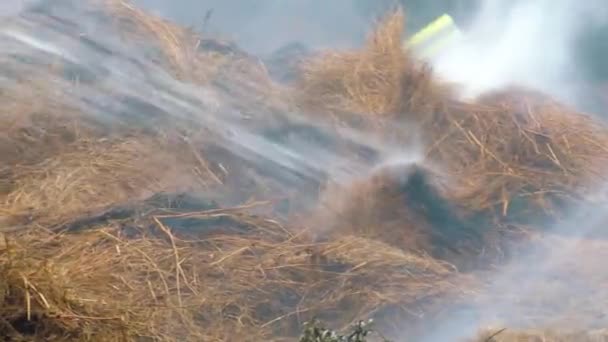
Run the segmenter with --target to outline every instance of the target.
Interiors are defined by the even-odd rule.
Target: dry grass
[[[233,86],[245,86],[249,81],[255,84],[247,87],[248,91],[263,98],[258,100],[257,104],[263,103],[268,104],[280,89],[271,81],[267,70],[255,57],[247,55],[241,51],[232,51],[231,44],[212,37],[205,37],[191,29],[184,28],[164,19],[143,11],[127,0],[98,0],[126,40],[130,42],[139,42],[155,46],[168,69],[179,79],[200,84],[206,84],[219,80],[226,83],[225,78],[238,81]],[[206,43],[212,43],[210,47]]]
[[[508,105],[496,104],[492,107],[478,107],[474,105],[454,109],[446,115],[446,126],[441,130],[444,135],[438,138],[428,150],[428,156],[444,163],[452,174],[462,185],[461,192],[456,195],[459,202],[476,211],[494,209],[499,216],[517,216],[527,209],[528,213],[544,209],[554,215],[561,211],[560,203],[575,200],[581,200],[594,195],[593,187],[603,180],[603,172],[608,164],[608,151],[605,147],[608,142],[608,131],[605,126],[584,115],[576,113],[562,106],[554,104],[535,105],[524,98],[521,103]]]
[[[328,51],[310,59],[303,63],[301,78],[297,87],[297,101],[305,108],[340,113],[349,112],[367,115],[386,116],[394,115],[404,110],[424,110],[424,115],[433,108],[438,89],[431,78],[428,66],[420,64],[403,49],[403,39],[404,17],[403,12],[399,11],[386,17],[369,37],[366,45],[362,50],[341,52]]]
[[[445,189],[437,175],[430,169],[416,165],[406,165],[406,166],[383,169],[365,179],[351,184],[345,189],[331,187],[326,190],[322,199],[321,218],[325,232],[319,232],[335,237],[350,233],[378,240],[407,251],[420,251],[438,257],[452,249],[454,253],[466,239],[467,243],[474,241],[474,236],[469,236],[459,221],[459,217],[455,207],[449,203],[445,197]],[[459,231],[455,235],[450,231]]]
[[[0,115],[0,158],[4,166],[25,165],[39,162],[58,151],[70,149],[73,143],[83,135],[94,136],[99,133],[84,120],[80,112],[53,93],[51,85],[32,75],[33,76],[19,80],[10,87],[4,87],[0,92],[0,100],[3,104],[2,115]]]
[[[402,188],[405,184],[401,184],[389,175],[379,174],[374,177],[351,184],[348,188],[342,189],[336,186],[326,189],[322,203],[321,220],[323,225],[318,224],[321,235],[340,236],[346,234],[353,234],[383,241],[398,248],[409,250],[428,251],[432,245],[430,239],[430,234],[428,221],[421,213],[417,213],[409,203],[408,195]]]
[[[313,314],[318,314],[341,326],[391,306],[422,315],[440,297],[458,295],[460,291],[450,267],[424,257],[394,249],[380,242],[349,236],[323,244],[312,245],[304,236],[295,236],[274,221],[250,215],[242,210],[230,209],[165,215],[152,215],[146,218],[73,234],[56,234],[40,229],[9,237],[0,253],[3,295],[1,317],[7,327],[2,332],[28,334],[26,319],[34,320],[38,330],[30,335],[81,340],[130,340],[137,337],[157,337],[163,340],[258,341],[265,336],[288,336],[298,331],[301,323]],[[189,238],[180,237],[180,219],[197,220],[188,224]],[[223,221],[212,221],[223,216]]]
[[[119,135],[61,101],[45,83],[27,82],[0,92],[4,108],[0,121],[0,337],[30,340],[173,341],[231,341],[292,340],[303,322],[316,315],[338,329],[366,317],[382,317],[381,325],[394,329],[429,321],[438,313],[482,289],[473,274],[462,274],[451,263],[467,244],[489,249],[491,237],[502,234],[492,220],[483,221],[489,233],[479,240],[462,222],[472,213],[505,220],[526,218],[525,206],[534,215],[542,208],[553,215],[562,198],[584,200],[602,178],[607,161],[608,129],[591,119],[541,97],[511,91],[482,98],[477,103],[464,103],[450,99],[447,87],[436,81],[427,66],[418,63],[402,49],[403,13],[399,11],[385,18],[361,51],[327,52],[304,63],[302,77],[293,90],[280,88],[269,79],[264,66],[253,58],[199,50],[200,36],[143,12],[120,0],[103,2],[125,34],[158,47],[167,66],[179,78],[216,87],[250,117],[252,127],[265,125],[293,99],[300,108],[335,119],[361,118],[387,137],[391,127],[382,124],[406,121],[418,124],[428,145],[427,157],[447,175],[451,187],[438,186],[425,169],[429,183],[402,176],[407,170],[378,174],[347,189],[327,189],[322,207],[310,231],[298,221],[280,222],[271,214],[261,216],[258,206],[211,210],[198,203],[187,203],[181,208],[168,201],[152,204],[142,200],[155,193],[185,191],[212,197],[218,192],[231,197],[259,196],[266,180],[251,176],[236,155],[206,157],[205,150],[221,153],[221,141],[194,123],[188,123],[196,138],[187,141],[173,129],[177,122],[167,119],[163,132],[121,128]],[[578,267],[582,279],[600,270]],[[117,218],[105,213],[124,209],[128,213]],[[64,231],[77,225],[80,231]]]
[[[450,99],[448,87],[436,81],[427,67],[414,61],[402,47],[403,13],[398,11],[385,19],[371,37],[365,47],[359,51],[331,52],[312,59],[305,66],[298,90],[303,107],[341,113],[341,117],[363,117],[367,120],[380,122],[376,117],[389,115],[420,127],[420,135],[428,147],[426,154],[430,160],[443,166],[449,177],[459,183],[453,194],[455,201],[474,213],[494,211],[493,215],[500,219],[509,216],[515,220],[543,210],[552,215],[561,210],[560,203],[574,199],[580,200],[593,195],[590,189],[601,180],[608,161],[608,129],[588,116],[580,114],[541,95],[510,89],[502,93],[488,95],[476,103],[465,103]],[[380,135],[387,136],[388,126]]]
[[[461,280],[450,265],[361,236],[347,235],[323,243],[315,242],[300,231],[287,229],[273,220],[232,209],[208,212],[176,213],[157,207],[142,207],[126,217],[114,218],[99,214],[110,208],[132,205],[156,192],[200,189],[222,184],[199,152],[215,144],[209,136],[196,141],[210,146],[170,144],[158,133],[128,130],[121,135],[104,135],[105,131],[78,131],[75,127],[71,139],[54,147],[36,136],[18,146],[24,150],[46,148],[45,152],[25,163],[17,158],[2,175],[3,193],[1,210],[3,243],[0,251],[2,307],[0,314],[2,337],[24,339],[132,341],[141,338],[152,340],[257,341],[276,336],[294,336],[303,322],[315,313],[342,327],[362,317],[390,310],[398,317],[431,314],[440,297],[457,298],[462,295],[459,284]],[[184,32],[156,18],[150,17],[123,3],[112,2],[115,17],[135,25],[131,29],[147,41],[157,42],[176,74],[192,65],[191,41]],[[47,106],[47,100],[63,104],[51,96],[39,97],[37,102],[18,97],[25,89],[16,88],[6,102],[16,105],[3,117],[8,121],[25,112],[23,127],[32,127],[31,119],[44,108],[47,120],[39,123],[49,135],[59,134],[59,128],[49,124],[64,112],[61,106]],[[250,64],[234,61],[222,71],[243,84],[241,90],[257,109],[271,101],[248,90],[260,86],[259,72],[248,68]],[[84,113],[70,110],[68,118],[77,127],[84,122]],[[14,143],[17,124],[6,127],[7,140]],[[61,232],[76,225],[81,232]],[[94,219],[89,228],[77,222]],[[33,109],[21,107],[24,103],[37,104]],[[236,193],[240,190],[226,188],[223,192]],[[49,94],[49,88],[41,88],[40,93]],[[243,175],[237,171],[225,177]],[[225,184],[240,184],[228,179]]]
[[[188,77],[192,74],[194,66],[198,66],[194,74],[201,80],[205,80],[213,75],[216,69],[225,61],[223,57],[218,55],[208,56],[203,60],[196,60],[204,56],[195,53],[199,39],[194,33],[154,15],[147,13],[128,1],[122,0],[99,0],[99,4],[106,10],[126,39],[130,41],[138,41],[155,44],[170,70],[174,72],[180,78]],[[200,68],[204,62],[206,70]]]
[[[11,325],[27,338],[73,340],[127,341],[137,338],[157,339],[171,341],[197,340],[231,340],[244,330],[228,320],[219,320],[207,322],[212,326],[221,321],[221,325],[212,328],[194,323],[201,320],[202,309],[213,304],[215,289],[205,285],[206,293],[198,293],[192,282],[198,281],[197,267],[207,256],[195,255],[198,250],[180,242],[178,256],[183,263],[176,264],[176,252],[169,242],[161,238],[141,238],[128,240],[120,235],[120,231],[110,227],[76,235],[58,235],[41,232],[31,232],[26,236],[20,236],[17,243],[9,240],[7,249],[2,253],[4,298],[2,320]],[[37,330],[28,332],[27,319],[34,321]],[[9,333],[13,330],[5,327],[4,332]]]
[[[62,153],[38,164],[12,167],[13,176],[9,180],[12,190],[6,194],[0,213],[13,219],[14,223],[25,220],[46,226],[60,224],[70,218],[98,210],[112,204],[140,199],[156,192],[176,190],[187,186],[202,189],[206,184],[197,183],[197,179],[210,179],[208,175],[202,178],[195,177],[195,172],[172,155],[169,150],[162,151],[161,141],[157,140],[138,139],[121,141],[86,141],[74,146],[72,151]]]

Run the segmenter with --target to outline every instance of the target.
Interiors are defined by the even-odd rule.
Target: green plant
[[[351,330],[344,335],[340,335],[335,331],[322,326],[318,320],[313,320],[304,324],[304,330],[298,342],[367,342],[369,336],[373,333],[377,333],[372,328],[373,320],[371,319],[367,321],[360,321],[352,326]],[[385,342],[391,342],[383,337],[380,338]]]

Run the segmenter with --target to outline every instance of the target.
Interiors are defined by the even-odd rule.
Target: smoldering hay
[[[387,15],[360,50],[315,52],[298,63],[295,83],[280,83],[268,75],[266,66],[255,56],[153,16],[123,1],[107,1],[42,3],[2,24],[1,78],[3,113],[1,118],[0,217],[0,335],[6,339],[83,340],[250,341],[295,340],[303,322],[315,316],[338,328],[371,316],[388,336],[413,339],[424,335],[456,307],[477,308],[489,296],[487,278],[528,246],[569,238],[550,231],[547,222],[560,222],[570,208],[597,201],[596,185],[603,181],[608,132],[602,123],[542,96],[507,90],[468,104],[451,98],[451,86],[436,81],[430,69],[401,49],[403,12]],[[514,328],[547,329],[552,317],[578,314],[576,306],[564,305],[549,295],[555,308],[539,317],[521,322]],[[423,142],[419,160],[384,168],[386,158],[406,153],[418,138]],[[545,303],[522,302],[522,312],[538,312]],[[573,322],[572,331],[595,328],[584,322]],[[594,275],[591,288],[605,279],[599,270]],[[536,240],[534,236],[552,234],[552,239]],[[578,268],[574,258],[563,269]]]

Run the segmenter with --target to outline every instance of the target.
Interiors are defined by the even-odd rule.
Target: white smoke
[[[465,39],[433,61],[437,73],[443,78],[463,84],[463,97],[474,97],[481,93],[514,85],[532,88],[548,93],[570,103],[576,102],[581,89],[575,82],[581,66],[576,57],[575,41],[584,34],[586,29],[605,20],[608,7],[596,0],[587,1],[567,0],[500,0],[484,2],[473,22],[465,33]]]

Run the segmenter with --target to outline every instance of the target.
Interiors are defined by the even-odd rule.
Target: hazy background
[[[598,27],[606,22],[608,5],[605,1],[547,0],[514,0],[510,1],[485,1],[476,16],[468,33],[466,42],[458,45],[451,51],[435,61],[436,69],[439,74],[445,77],[465,84],[466,95],[476,95],[484,91],[516,84],[543,90],[571,102],[580,102],[583,90],[579,83],[583,74],[583,62],[577,49],[580,41],[589,30]]]
[[[277,0],[160,0],[136,0],[136,2],[178,22],[200,28],[208,10],[214,10],[207,29],[233,39],[243,48],[252,52],[264,54],[272,51],[285,44],[296,41],[313,46],[348,46],[357,43],[367,30],[365,20],[356,12],[354,0],[297,0],[293,1]]]

